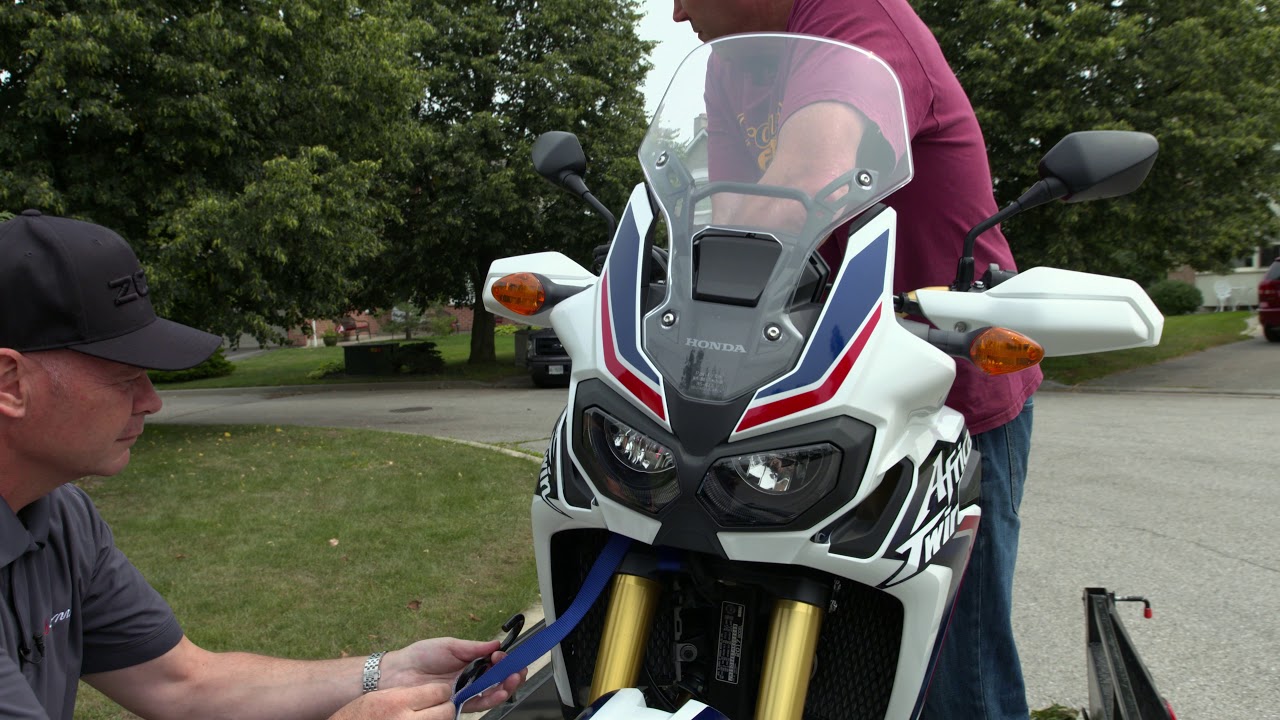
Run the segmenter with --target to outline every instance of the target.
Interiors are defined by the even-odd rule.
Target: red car
[[[1280,257],[1272,263],[1268,272],[1258,286],[1259,320],[1266,338],[1272,342],[1280,342]]]

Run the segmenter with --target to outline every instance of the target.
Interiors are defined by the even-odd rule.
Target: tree
[[[216,1],[18,0],[0,8],[0,209],[40,208],[50,213],[72,215],[110,226],[129,240],[151,273],[158,306],[181,321],[233,336],[247,330],[264,339],[272,326],[298,326],[306,317],[331,316],[346,310],[361,265],[380,251],[384,228],[397,221],[396,174],[406,172],[426,129],[411,116],[422,86],[410,51],[426,28],[410,14],[408,0],[276,0],[260,3],[224,3]]]
[[[1075,130],[1119,129],[1149,132],[1161,142],[1161,154],[1144,188],[1124,199],[1038,209],[1004,224],[1021,268],[1044,264],[1129,277],[1147,283],[1179,265],[1213,268],[1256,248],[1262,236],[1276,234],[1277,221],[1266,206],[1280,188],[1280,154],[1277,150],[1280,104],[1280,25],[1274,10],[1248,0],[918,0],[912,4],[931,27],[973,103],[987,141],[999,204],[1008,204],[1037,179],[1036,162],[1058,139]]]
[[[389,297],[408,297],[422,306],[438,299],[469,303],[475,311],[470,362],[493,361],[493,317],[484,311],[479,294],[490,263],[501,256],[556,249],[585,262],[593,246],[607,242],[603,223],[574,198],[546,183],[533,172],[529,154],[535,137],[548,130],[568,130],[578,134],[590,161],[587,182],[606,205],[620,209],[631,187],[642,178],[635,155],[646,126],[639,87],[647,70],[648,45],[634,34],[638,15],[634,0],[467,0],[423,2],[415,9],[435,30],[417,55],[427,82],[417,119],[432,131],[432,140],[420,148],[401,211],[406,222],[388,235],[388,248],[369,285],[368,303],[379,304]]]

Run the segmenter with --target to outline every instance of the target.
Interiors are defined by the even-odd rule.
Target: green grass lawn
[[[1046,358],[1041,365],[1047,380],[1073,385],[1115,373],[1152,364],[1216,346],[1248,339],[1242,333],[1246,327],[1246,320],[1255,313],[1244,311],[1233,312],[1207,313],[1170,317],[1166,319],[1160,344],[1154,347],[1076,356]]]
[[[131,465],[119,476],[82,483],[114,530],[118,544],[171,605],[190,638],[210,650],[243,650],[297,658],[329,658],[401,647],[416,639],[445,635],[481,639],[493,638],[504,620],[538,601],[528,507],[538,470],[535,462],[425,437],[369,431],[253,426],[150,426],[136,447]],[[76,717],[95,720],[130,717],[84,685]]]
[[[348,383],[361,382],[467,380],[488,382],[527,374],[527,370],[514,364],[514,338],[510,335],[495,335],[496,362],[472,365],[467,362],[470,354],[470,334],[455,334],[441,337],[414,338],[414,342],[425,339],[435,343],[446,363],[445,372],[437,375],[347,376],[314,379],[307,377],[309,373],[331,363],[342,363],[344,355],[343,347],[281,348],[235,361],[236,369],[230,376],[156,385],[161,389],[199,389]]]

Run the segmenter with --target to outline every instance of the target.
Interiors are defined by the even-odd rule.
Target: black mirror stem
[[[975,273],[975,261],[973,256],[977,238],[983,233],[1013,216],[1026,210],[1069,195],[1070,191],[1062,181],[1050,175],[1039,181],[1020,197],[995,215],[980,223],[968,232],[965,238],[962,256],[959,262],[955,281],[951,289],[955,291],[966,292],[970,290],[973,284]]]
[[[608,236],[611,242],[616,229],[616,218],[589,190],[581,176],[571,171],[566,171],[560,175],[560,184],[588,203],[592,208],[606,220],[609,228]]]

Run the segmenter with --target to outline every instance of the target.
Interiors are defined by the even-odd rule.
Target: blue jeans
[[[981,506],[982,514],[977,537],[929,690],[922,718],[930,720],[1027,720],[1029,714],[1023,677],[1012,628],[1012,589],[1020,529],[1018,510],[1023,494],[1032,427],[1033,399],[1028,399],[1022,412],[1006,425],[974,436],[975,447],[982,453]]]

